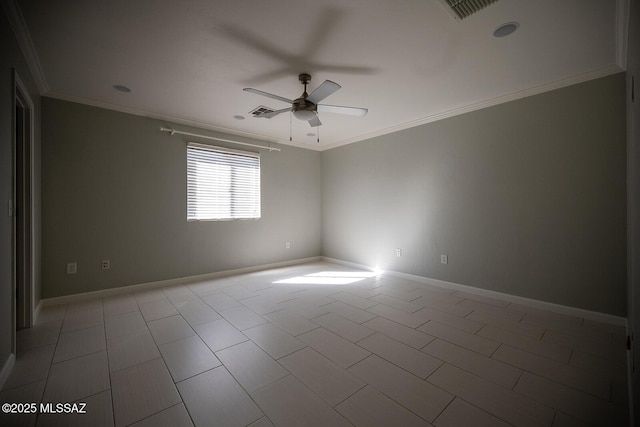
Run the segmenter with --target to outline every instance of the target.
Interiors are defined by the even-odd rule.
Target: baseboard
[[[0,372],[0,390],[2,390],[15,364],[15,357],[14,353],[10,353],[9,357],[5,362]]]
[[[321,256],[279,262],[216,272],[151,282],[141,284],[125,286],[57,297],[41,299],[38,308],[38,312],[41,307],[79,302],[95,298],[101,298],[129,293],[142,291],[171,286],[235,275],[300,264],[323,260]]]
[[[400,272],[389,270],[383,270],[385,274],[418,282],[437,286],[443,288],[461,291],[481,296],[496,298],[534,308],[577,317],[608,324],[625,327],[627,326],[627,318],[619,316],[548,302],[474,287]],[[322,257],[324,261],[340,264],[351,267],[368,270],[376,270],[373,267],[333,258],[326,257]]]
[[[42,305],[42,300],[39,300],[33,312],[33,325],[36,325],[38,317],[39,317],[43,304]]]

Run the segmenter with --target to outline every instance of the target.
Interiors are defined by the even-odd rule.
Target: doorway
[[[12,216],[13,220],[13,244],[12,248],[14,293],[14,331],[31,327],[33,323],[34,301],[34,285],[33,228],[34,224],[33,215],[33,138],[34,130],[33,103],[25,87],[15,70],[13,70],[14,94],[13,188]]]

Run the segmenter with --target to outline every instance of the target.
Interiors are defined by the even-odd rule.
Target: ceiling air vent
[[[251,114],[255,117],[257,117],[267,113],[274,112],[275,110],[265,106],[262,105],[257,107],[249,112]],[[271,117],[266,117],[269,118]]]
[[[459,19],[461,20],[473,14],[497,1],[498,0],[439,0],[447,10],[455,19]]]

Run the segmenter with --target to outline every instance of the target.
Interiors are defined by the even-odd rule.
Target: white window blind
[[[256,153],[242,152],[203,144],[189,143],[187,147],[187,220],[210,220],[253,219],[260,218],[260,156]]]

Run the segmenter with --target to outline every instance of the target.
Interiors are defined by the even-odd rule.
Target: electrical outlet
[[[401,257],[402,255],[402,249],[400,248],[398,248],[394,251],[396,251],[396,255],[397,257]]]
[[[102,270],[109,270],[110,268],[110,260],[102,260],[101,262],[101,266]]]
[[[291,245],[291,242],[290,241],[286,241],[285,243],[285,247],[286,249],[290,249]]]
[[[441,257],[441,263],[444,264],[448,264],[448,255],[442,254]]]
[[[77,263],[75,262],[71,262],[73,263],[67,263],[66,268],[67,274],[76,274],[77,272]]]

